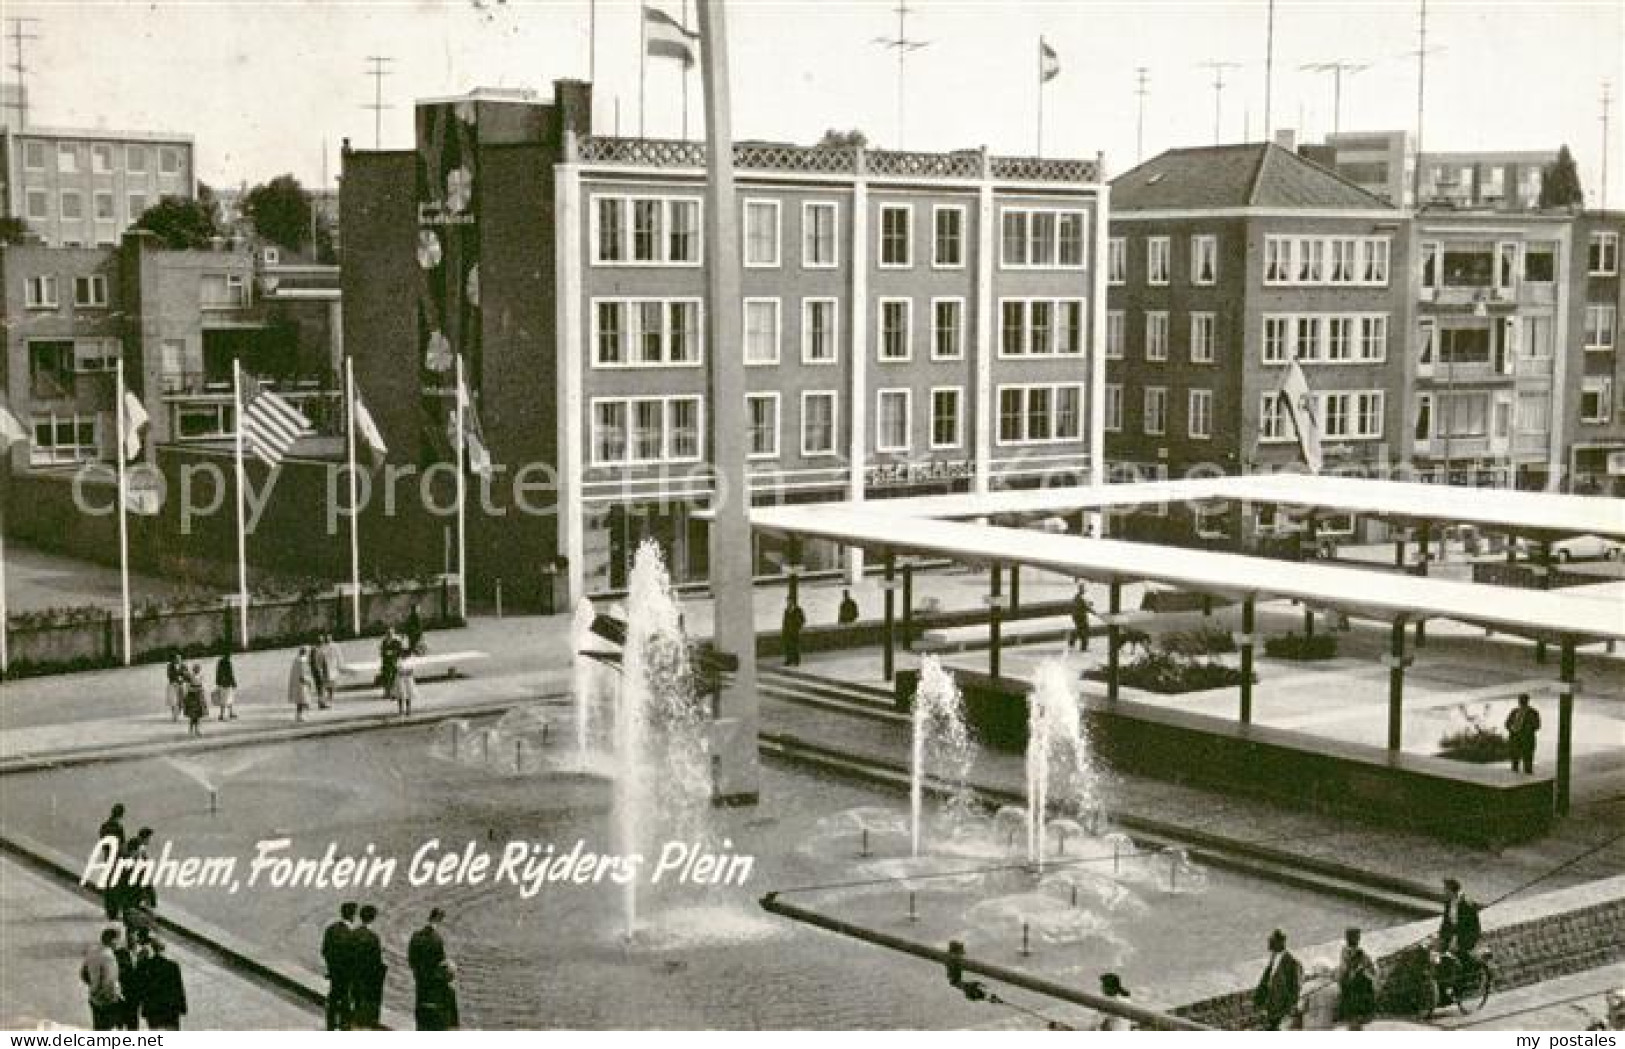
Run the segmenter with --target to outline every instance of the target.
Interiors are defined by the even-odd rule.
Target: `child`
[[[189,723],[189,736],[201,737],[200,722],[207,714],[205,702],[203,682],[200,665],[194,664],[188,669],[183,702],[183,711]]]

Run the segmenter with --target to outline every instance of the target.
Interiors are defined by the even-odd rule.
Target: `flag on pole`
[[[148,414],[137,397],[127,387],[120,391],[123,402],[123,431],[120,435],[121,451],[125,462],[135,459],[140,455],[142,444],[141,430],[150,422]]]
[[[1059,76],[1061,69],[1057,53],[1041,36],[1039,43],[1040,83],[1045,83]]]
[[[1277,394],[1278,402],[1282,410],[1286,412],[1293,425],[1303,457],[1312,474],[1319,474],[1323,467],[1322,435],[1317,413],[1317,399],[1308,384],[1306,376],[1298,359],[1292,359]]]
[[[685,67],[693,66],[697,59],[697,50],[700,40],[700,35],[687,29],[669,15],[655,8],[645,5],[643,11],[646,54],[650,56],[672,58],[683,62]]]
[[[14,444],[27,439],[27,434],[19,422],[6,406],[0,404],[0,450],[8,449]]]
[[[376,465],[386,457],[388,449],[380,430],[361,398],[358,390],[354,396],[352,408],[356,434],[367,447]]]
[[[459,384],[457,391],[458,404],[464,428],[463,438],[468,470],[487,481],[491,480],[494,474],[492,458],[483,439],[483,433],[471,398],[465,386]],[[456,444],[455,431],[457,414],[453,414],[450,424],[453,429],[453,444]]]
[[[248,451],[270,466],[279,465],[290,447],[300,438],[313,435],[315,431],[309,420],[286,400],[270,391],[259,391],[243,409],[242,436]]]

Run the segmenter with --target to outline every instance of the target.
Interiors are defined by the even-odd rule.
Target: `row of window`
[[[1216,314],[1209,312],[1194,312],[1190,314],[1189,360],[1193,363],[1213,363],[1217,358],[1218,348]],[[1145,359],[1152,362],[1169,360],[1169,313],[1165,311],[1146,311],[1145,316]],[[1105,358],[1109,360],[1122,360],[1125,356],[1125,315],[1123,311],[1109,311],[1107,317]]]
[[[593,195],[594,262],[600,265],[664,265],[697,266],[703,262],[700,198],[607,194]],[[1081,269],[1085,268],[1086,214],[1083,210],[1005,208],[1001,210],[1001,263],[1006,269]],[[746,198],[742,206],[742,262],[746,268],[778,268],[782,263],[782,201]],[[839,266],[839,203],[832,201],[805,201],[801,207],[801,266],[808,269],[833,269]],[[879,207],[878,263],[881,268],[911,268],[914,264],[914,204],[884,204]],[[961,205],[931,205],[931,266],[940,269],[962,269],[966,262],[966,208]]]
[[[1264,265],[1264,281],[1266,285],[1329,285],[1386,286],[1389,279],[1391,240],[1386,237],[1343,237],[1270,235],[1265,238]]]
[[[698,366],[703,358],[701,299],[691,298],[601,298],[593,300],[591,337],[596,368]],[[1007,358],[1074,356],[1083,354],[1085,311],[1082,299],[1016,298],[1000,300],[1001,328],[1000,357]],[[783,339],[783,306],[779,298],[748,297],[743,300],[744,362],[751,365],[779,364]],[[806,364],[834,364],[838,359],[840,302],[834,297],[808,297],[800,300],[801,361]],[[915,303],[911,298],[877,298],[877,360],[903,363],[912,359]],[[929,300],[930,356],[935,362],[964,358],[965,300],[960,297],[940,297]]]
[[[51,191],[32,188],[25,191],[24,202],[25,217],[30,220],[47,221],[51,219]],[[64,221],[81,221],[86,218],[83,192],[72,189],[65,189],[58,192],[57,197],[59,202],[57,216]],[[112,191],[96,191],[92,195],[91,217],[98,222],[116,222],[115,200]],[[146,193],[132,192],[127,195],[128,214],[132,219],[141,217],[148,209],[148,197]]]
[[[1596,276],[1611,276],[1619,273],[1619,236],[1618,232],[1596,231],[1590,234],[1588,242],[1588,274]]]
[[[33,339],[27,343],[31,399],[38,401],[72,398],[76,392],[75,375],[113,371],[121,354],[119,339],[105,338]]]
[[[1382,437],[1385,394],[1380,390],[1362,390],[1315,393],[1315,410],[1324,438],[1342,440],[1370,440]],[[1281,442],[1295,439],[1296,435],[1279,395],[1272,392],[1261,396],[1258,437],[1265,442]],[[1213,433],[1213,390],[1193,387],[1187,391],[1186,418],[1186,436],[1192,439],[1209,439]],[[1169,392],[1166,386],[1147,386],[1142,391],[1141,429],[1146,436],[1163,436],[1167,434]],[[1108,384],[1105,388],[1104,430],[1113,433],[1122,432],[1124,427],[1124,392],[1121,384]]]
[[[1416,395],[1415,439],[1421,441],[1454,439],[1507,441],[1515,429],[1518,434],[1541,436],[1548,435],[1551,427],[1551,395],[1546,391],[1519,392],[1515,398],[1507,391],[1459,391],[1455,392],[1421,392]]]
[[[100,455],[99,426],[97,415],[89,414],[44,412],[31,417],[32,442],[30,446],[30,463],[34,466],[64,465],[97,460]]]
[[[1198,234],[1190,237],[1189,280],[1192,285],[1205,286],[1216,284],[1218,276],[1218,238],[1210,234]],[[1169,285],[1172,269],[1172,238],[1167,236],[1154,236],[1146,238],[1147,254],[1146,280],[1148,285],[1161,286]],[[1125,284],[1127,279],[1127,238],[1115,237],[1108,241],[1107,283],[1117,285]]]
[[[1209,389],[1196,388],[1187,391],[1187,436],[1193,439],[1207,439],[1212,436],[1213,416],[1213,392]],[[1144,387],[1142,405],[1142,430],[1148,436],[1166,435],[1168,419],[1168,388],[1160,386]],[[1124,406],[1123,387],[1119,384],[1107,384],[1104,389],[1105,401],[1103,424],[1105,431],[1111,433],[1122,432],[1124,425]]]
[[[47,274],[28,277],[25,282],[25,305],[32,309],[51,309],[60,307],[58,276]],[[108,305],[108,281],[105,275],[73,276],[73,302],[76,307],[103,308]]]
[[[82,143],[60,142],[56,148],[56,171],[65,174],[76,174],[82,170],[81,160],[86,148]],[[113,172],[117,146],[107,143],[89,144],[90,170],[96,174],[109,174]],[[25,141],[24,146],[24,165],[28,171],[45,171],[51,153],[45,141]],[[125,171],[142,175],[148,172],[149,154],[153,147],[131,144],[122,147],[125,158]],[[178,147],[156,146],[159,173],[165,175],[177,175],[181,173],[181,151]]]
[[[1262,361],[1266,364],[1283,364],[1294,359],[1307,363],[1383,363],[1387,358],[1388,314],[1317,314],[1265,315],[1263,319],[1263,338]]]

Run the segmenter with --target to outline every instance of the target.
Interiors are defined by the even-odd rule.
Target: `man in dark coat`
[[[1268,941],[1270,957],[1253,995],[1253,1005],[1264,1014],[1264,1029],[1279,1030],[1283,1022],[1297,1011],[1302,987],[1303,970],[1301,964],[1287,949],[1287,937],[1280,929],[1272,931]]]
[[[126,841],[122,820],[126,810],[122,803],[116,803],[112,807],[109,817],[99,826],[97,838],[98,842],[111,838],[117,842],[113,855],[115,859],[122,854]],[[104,913],[108,920],[116,920],[120,917],[121,907],[120,890],[115,878],[110,876],[103,888]]]
[[[354,975],[352,1028],[362,1030],[374,1030],[379,1028],[382,995],[387,968],[383,960],[381,941],[371,927],[378,914],[377,908],[370,904],[361,907],[359,913],[360,925],[352,931]]]
[[[1510,712],[1505,722],[1510,748],[1511,767],[1514,772],[1521,770],[1526,773],[1532,773],[1532,763],[1535,750],[1537,734],[1541,727],[1541,719],[1538,711],[1531,706],[1529,694],[1523,693],[1518,696],[1516,707]]]
[[[346,901],[340,907],[340,919],[331,923],[324,931],[321,947],[321,954],[328,973],[329,989],[326,998],[326,1024],[328,1030],[344,1030],[348,1028],[353,1011],[354,977],[354,926],[358,905],[352,901]]]
[[[801,663],[801,633],[805,623],[805,613],[793,597],[787,600],[781,626],[781,638],[786,666],[795,666]]]
[[[113,946],[118,971],[119,983],[123,999],[115,1015],[114,1027],[126,1030],[140,1030],[140,1004],[142,992],[138,970],[145,954],[137,954],[137,945],[132,943],[127,938]]]
[[[430,911],[426,925],[413,934],[408,944],[408,962],[413,974],[415,986],[415,1012],[418,1030],[454,1030],[460,1025],[454,981],[455,971],[446,953],[445,944],[438,927],[444,920],[446,914],[439,907]]]
[[[422,619],[418,606],[414,603],[405,624],[406,638],[406,654],[413,655],[423,654],[424,648],[424,628]]]
[[[400,662],[404,653],[403,643],[393,627],[389,627],[380,643],[380,665],[379,684],[383,690],[385,699],[394,699]]]
[[[839,606],[837,621],[839,625],[850,625],[856,623],[860,617],[859,607],[848,589],[843,589],[841,602]]]
[[[1079,583],[1073,602],[1071,614],[1073,629],[1069,644],[1075,640],[1080,651],[1088,651],[1091,637],[1090,618],[1093,609],[1087,598],[1085,587]]]
[[[141,995],[141,1012],[150,1030],[179,1030],[182,1016],[187,1012],[187,1002],[181,970],[177,963],[166,957],[164,941],[153,939],[149,943],[150,953],[139,966],[138,979]]]

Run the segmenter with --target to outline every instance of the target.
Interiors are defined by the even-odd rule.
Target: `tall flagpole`
[[[689,135],[688,125],[689,111],[689,85],[692,63],[684,62],[682,77],[682,97],[681,138],[687,142]],[[682,26],[685,31],[689,29],[688,0],[683,0],[682,11]]]
[[[359,534],[359,514],[357,482],[356,441],[356,396],[353,373],[353,357],[345,355],[345,379],[348,426],[347,431],[347,457],[350,515],[350,540],[352,624],[354,633],[358,638],[361,634],[361,608]]]
[[[131,604],[128,558],[128,541],[126,463],[126,424],[124,360],[121,354],[116,361],[115,401],[116,405],[116,447],[119,553],[120,561],[122,662],[128,667],[132,661]]]
[[[1040,46],[1037,64],[1037,133],[1036,156],[1042,159],[1043,151],[1043,125],[1044,103],[1044,40],[1040,36]]]
[[[242,390],[240,361],[234,358],[233,364],[234,430],[234,454],[238,571],[239,631],[241,648],[246,652],[249,642],[248,576],[246,554],[246,520]]]
[[[466,622],[467,616],[467,582],[466,563],[467,553],[466,530],[466,506],[467,488],[465,472],[466,466],[466,402],[468,395],[464,373],[463,357],[459,353],[456,358],[456,378],[457,384],[455,425],[456,433],[456,497],[457,516],[456,520],[459,617]]]
[[[645,90],[647,47],[646,35],[647,31],[647,18],[640,5],[638,12],[640,30],[639,39],[639,68],[638,135],[640,139],[645,137]]]

